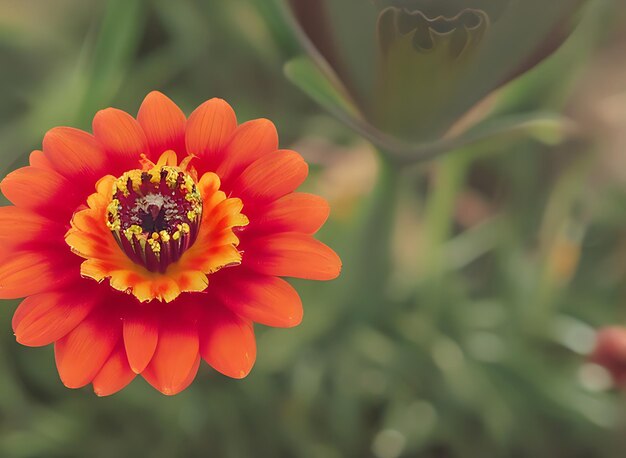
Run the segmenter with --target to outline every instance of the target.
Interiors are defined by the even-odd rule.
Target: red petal
[[[91,315],[66,336],[55,343],[55,357],[58,371],[63,384],[69,388],[79,388],[91,382],[101,369],[121,337],[121,328],[119,318],[112,316],[108,308],[103,307],[99,312]]]
[[[82,288],[75,291],[71,286],[67,291],[37,294],[26,298],[17,309],[13,317],[12,325],[17,341],[21,344],[34,347],[47,345],[65,336],[87,317],[98,302],[98,298],[91,289]]]
[[[307,234],[314,234],[325,223],[329,215],[330,208],[326,200],[318,196],[304,193],[290,193],[264,207],[260,207],[249,210],[250,224],[246,229],[247,231],[270,232],[299,232]]]
[[[71,260],[67,259],[71,253],[63,254],[49,251],[41,252],[21,252],[4,259],[0,260],[0,299],[14,299],[48,291],[58,290],[71,281],[76,279],[78,273],[69,268],[76,264],[73,255]]]
[[[93,389],[97,396],[109,396],[119,391],[129,384],[133,380],[136,375],[130,368],[123,345],[120,342],[104,364],[101,369],[93,380]]]
[[[246,266],[260,273],[268,275],[293,277],[314,280],[330,280],[336,278],[341,270],[341,261],[335,252],[309,235],[294,233],[282,233],[256,238],[246,246],[244,258]]]
[[[18,169],[6,176],[0,184],[0,189],[7,199],[18,207],[35,211],[60,220],[70,218],[75,208],[82,202],[82,198],[74,192],[74,188],[67,179],[54,171],[30,166]]]
[[[200,353],[203,359],[216,370],[223,374],[233,378],[243,378],[249,373],[253,366],[256,358],[256,343],[252,323],[248,320],[241,318],[226,308],[215,305],[211,305],[200,325]]]
[[[217,289],[216,293],[223,303],[237,314],[248,319],[268,326],[281,327],[290,327],[297,326],[302,320],[303,312],[301,299],[295,289],[288,283],[280,278],[250,273],[233,273],[228,279],[224,278],[225,282],[224,286]]]
[[[199,160],[204,163],[213,161],[222,155],[225,147],[236,128],[237,124],[236,116],[233,110],[228,103],[221,99],[214,98],[205,102],[196,109],[190,116],[187,122],[186,131],[186,147],[188,153],[198,156]]]
[[[143,310],[124,318],[123,325],[123,331],[124,343],[129,363],[133,371],[138,374],[144,370],[152,358],[156,349],[158,338],[158,320],[154,315],[146,310]]]
[[[172,150],[178,153],[182,157],[185,152],[185,132],[186,118],[184,114],[180,109],[173,101],[163,94],[157,91],[153,91],[146,96],[139,110],[137,117],[139,123],[145,132],[150,149],[153,157],[157,157],[164,152],[168,150]]]
[[[96,113],[92,124],[94,135],[107,152],[107,159],[111,169],[109,173],[117,176],[130,169],[139,168],[140,155],[149,153],[148,141],[139,123],[126,112],[111,107]]]
[[[18,207],[10,206],[8,207],[0,207],[0,245],[8,251],[13,251],[26,247],[47,245],[49,247],[55,244],[66,247],[63,238],[66,229],[61,225],[32,211]]]
[[[168,319],[163,319],[160,325],[158,342],[155,353],[149,365],[142,374],[147,381],[163,394],[170,395],[180,391],[180,387],[184,384],[198,357],[198,335],[196,325],[189,322],[175,321]]]
[[[278,135],[275,127],[273,123],[266,119],[257,119],[241,124],[235,131],[225,151],[224,159],[219,165],[216,172],[223,182],[227,182],[233,178],[237,177],[246,167],[261,157],[278,149]]]
[[[56,127],[47,132],[43,141],[43,150],[45,155],[55,169],[62,175],[69,178],[95,177],[100,178],[107,159],[96,139],[91,135],[81,130],[68,127]]]
[[[269,201],[277,199],[295,190],[305,179],[308,173],[308,166],[301,156],[297,152],[286,150],[278,150],[260,158],[245,169],[233,185],[233,195],[242,199],[246,205],[250,199],[254,199],[258,201]]]

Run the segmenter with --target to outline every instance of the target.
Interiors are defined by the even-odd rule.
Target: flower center
[[[96,191],[87,198],[86,207],[74,213],[65,240],[73,253],[85,259],[80,268],[81,276],[101,283],[108,279],[112,289],[134,295],[140,302],[160,301],[171,302],[184,292],[204,292],[209,284],[208,276],[224,268],[241,264],[243,252],[238,250],[239,240],[235,232],[249,224],[248,218],[242,213],[243,203],[240,199],[228,196],[220,188],[220,179],[214,172],[204,172],[199,180],[197,172],[190,164],[193,159],[191,154],[179,163],[175,151],[169,150],[162,154],[156,164],[142,154],[141,169],[128,171],[118,178],[107,174],[96,183]]]
[[[107,208],[107,224],[118,244],[127,256],[136,263],[145,266],[149,271],[164,273],[169,265],[179,260],[182,255],[194,242],[197,236],[202,214],[202,197],[194,180],[190,174],[181,168],[169,165],[157,165],[148,170],[132,170],[125,173],[113,183],[112,199]]]

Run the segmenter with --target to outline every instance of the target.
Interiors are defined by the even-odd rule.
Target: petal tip
[[[290,328],[299,326],[302,323],[303,319],[303,314],[301,314],[297,316],[290,316],[288,319],[288,326],[286,326]]]
[[[106,107],[108,108],[101,109],[97,111],[96,112],[93,119],[94,121],[97,119],[101,118],[102,116],[106,116],[110,113],[115,113],[116,115],[119,111],[118,109],[111,107]]]
[[[237,380],[241,380],[246,378],[251,372],[254,365],[254,361],[250,362],[248,355],[247,357],[249,363],[245,368],[234,369],[234,367],[232,371],[225,372],[219,371],[224,375],[232,379]]]
[[[144,101],[152,98],[169,99],[165,94],[160,91],[156,90],[152,90],[145,96]]]
[[[144,367],[138,366],[134,364],[131,364],[129,360],[129,366],[132,372],[136,374],[136,375],[140,375],[143,371],[146,368]]]
[[[68,380],[61,374],[59,374],[60,378],[61,381],[66,388],[71,389],[79,389],[87,385],[90,382],[81,383],[73,382]]]
[[[159,390],[163,395],[168,396],[172,396],[175,394],[173,390],[169,387],[161,387],[161,389]]]
[[[107,392],[106,390],[100,389],[94,386],[93,389],[94,394],[98,397],[107,397],[113,394],[115,394],[115,392]]]

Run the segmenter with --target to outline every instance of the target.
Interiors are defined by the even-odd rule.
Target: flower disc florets
[[[196,183],[191,175],[178,167],[168,166],[154,167],[150,170],[133,170],[125,173],[114,182],[112,194],[113,198],[107,208],[107,225],[112,232],[117,242],[129,258],[153,272],[165,272],[169,264],[176,262],[195,241],[202,214],[202,199]]]

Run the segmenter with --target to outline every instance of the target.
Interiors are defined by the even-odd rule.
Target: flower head
[[[107,395],[119,391],[139,373],[163,394],[177,394],[194,380],[202,359],[225,375],[240,379],[249,373],[257,356],[252,322],[279,327],[296,326],[302,319],[302,305],[296,291],[280,276],[329,281],[339,274],[342,263],[333,251],[312,237],[328,217],[329,206],[318,196],[294,192],[307,176],[308,166],[296,152],[279,149],[275,125],[263,118],[238,125],[233,109],[221,99],[210,99],[195,110],[188,119],[174,103],[162,94],[154,91],[145,98],[136,119],[122,111],[110,108],[97,113],[93,122],[93,135],[77,129],[58,127],[45,134],[42,151],[32,152],[29,166],[12,172],[1,182],[1,191],[14,205],[0,208],[0,299],[27,297],[14,313],[13,328],[18,342],[32,347],[55,343],[55,359],[63,384],[73,389],[92,383],[96,394]]]

